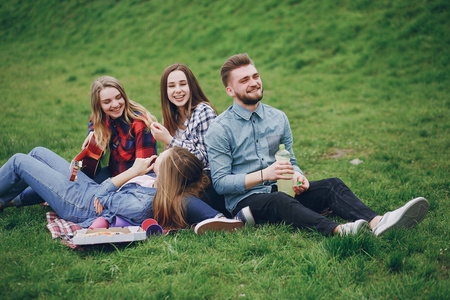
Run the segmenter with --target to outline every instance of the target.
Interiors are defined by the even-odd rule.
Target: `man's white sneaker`
[[[241,228],[245,225],[244,224],[241,220],[221,218],[210,218],[198,223],[194,228],[195,233],[200,235],[209,230],[218,231],[233,231]]]
[[[354,222],[350,222],[345,224],[341,224],[341,230],[340,235],[342,236],[349,235],[353,235],[365,232],[370,232],[370,228],[368,223],[366,220],[360,219],[361,220],[357,220]]]
[[[242,208],[236,215],[233,219],[240,220],[244,223],[245,226],[251,226],[255,225],[255,221],[252,213],[249,206]]]
[[[411,228],[415,226],[420,223],[428,212],[429,203],[426,199],[422,197],[418,197],[410,201],[403,206],[393,211],[389,212],[385,214],[377,225],[372,229],[372,233],[377,237],[383,234],[387,231],[392,228]]]

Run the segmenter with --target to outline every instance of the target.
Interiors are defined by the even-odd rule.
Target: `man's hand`
[[[292,165],[289,161],[276,161],[271,165],[263,170],[263,176],[265,181],[274,181],[280,179],[290,179],[293,177],[291,176],[285,176],[282,174],[292,174],[292,176],[295,172],[294,169]]]
[[[294,192],[299,194],[309,188],[309,183],[307,179],[297,171],[294,171],[294,167],[292,165],[289,161],[277,161],[265,169],[256,171],[246,175],[245,180],[245,189],[249,189],[253,187],[262,183],[262,181],[275,181],[281,179],[290,180],[293,184],[299,182],[297,181],[302,181],[302,186],[294,189],[293,185]],[[284,174],[289,174],[289,176],[285,176]]]
[[[307,178],[303,175],[296,171],[293,177],[293,181],[295,184],[293,187],[293,189],[296,195],[299,195],[309,189],[310,185],[310,184]],[[297,184],[300,183],[302,184]]]

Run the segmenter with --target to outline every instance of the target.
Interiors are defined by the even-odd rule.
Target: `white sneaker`
[[[403,206],[393,211],[389,212],[385,214],[377,225],[372,229],[372,233],[377,237],[381,235],[391,228],[411,228],[415,226],[421,222],[427,213],[429,205],[427,200],[421,196],[410,201]]]
[[[209,230],[219,231],[223,230],[224,231],[233,231],[241,228],[245,225],[244,224],[241,220],[221,218],[210,218],[198,223],[199,224],[195,225],[194,231],[195,233],[200,235]]]
[[[240,220],[244,223],[245,226],[253,226],[255,225],[255,221],[252,213],[249,206],[246,206],[239,211],[233,219]]]
[[[365,232],[370,232],[370,228],[368,223],[366,220],[360,219],[361,220],[357,220],[354,222],[350,222],[345,224],[341,224],[341,230],[340,235],[342,236],[349,235],[353,235]]]

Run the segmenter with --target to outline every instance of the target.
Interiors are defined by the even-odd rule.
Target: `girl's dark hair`
[[[184,108],[185,109],[187,118],[190,119],[190,115],[199,103],[206,103],[213,108],[217,114],[217,111],[205,95],[192,71],[185,65],[181,63],[176,63],[167,67],[162,73],[160,86],[161,100],[161,105],[164,125],[168,130],[172,136],[174,136],[180,122],[184,122],[184,120],[179,120],[179,114],[177,106],[170,102],[167,92],[168,75],[172,72],[178,70],[183,72],[186,76],[190,91],[189,100]]]

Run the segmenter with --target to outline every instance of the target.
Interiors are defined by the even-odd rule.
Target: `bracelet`
[[[261,168],[260,172],[261,170],[261,183],[265,182],[264,181],[263,176],[263,171]]]

